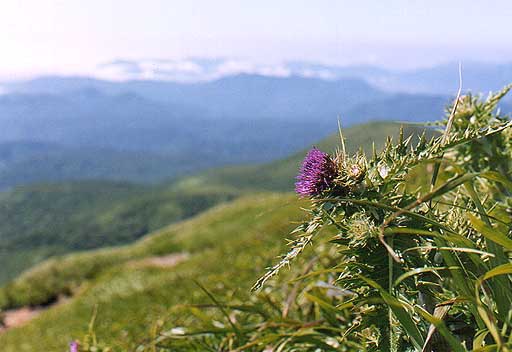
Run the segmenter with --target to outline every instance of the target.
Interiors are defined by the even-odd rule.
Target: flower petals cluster
[[[303,162],[295,185],[295,189],[298,194],[304,197],[312,197],[320,195],[324,191],[332,187],[337,176],[337,168],[336,164],[327,153],[322,152],[316,148],[312,148],[307,154]]]

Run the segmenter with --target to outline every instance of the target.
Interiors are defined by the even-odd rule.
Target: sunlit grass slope
[[[103,181],[57,183],[22,187],[7,193],[0,194],[0,284],[16,276],[22,271],[50,256],[74,251],[128,243],[133,241],[148,233],[164,226],[190,217],[220,202],[231,200],[238,196],[240,192],[231,188],[207,186],[176,190],[170,184],[150,187],[126,183]]]
[[[302,151],[284,160],[262,165],[233,167],[214,170],[184,179],[177,182],[153,187],[147,187],[124,183],[106,182],[89,182],[42,185],[21,188],[0,197],[0,224],[0,263],[3,269],[0,275],[0,283],[17,275],[21,271],[51,255],[77,250],[127,243],[163,226],[194,215],[220,202],[236,198],[244,193],[263,190],[282,191],[291,190],[300,162],[306,151]],[[40,269],[36,267],[0,291],[6,293],[0,299],[0,307],[10,307],[29,304],[43,304],[55,298],[55,292],[67,292],[76,283],[97,269],[85,264],[71,276],[62,274],[65,279],[57,283],[38,279]],[[371,151],[373,140],[378,149],[383,145],[388,135],[394,136],[398,135],[399,124],[387,122],[376,122],[344,129],[348,149],[353,153],[360,147],[367,151]],[[331,152],[339,143],[339,136],[335,134],[316,144],[318,148]],[[405,126],[405,135],[422,133],[422,126]],[[32,291],[29,287],[40,285],[39,289]],[[60,257],[54,261],[63,261]],[[31,283],[27,288],[25,282]]]
[[[191,279],[197,279],[222,297],[227,297],[235,292],[243,297],[248,294],[247,289],[285,244],[284,238],[294,226],[290,221],[301,217],[297,197],[285,194],[254,195],[258,192],[271,190],[284,191],[292,189],[295,175],[305,150],[285,160],[265,165],[235,167],[211,171],[160,187],[159,191],[134,193],[118,202],[116,207],[99,207],[95,210],[98,218],[107,219],[113,225],[114,235],[129,241],[139,220],[156,226],[171,222],[180,217],[173,217],[176,212],[183,218],[221,201],[237,197],[243,197],[229,204],[221,205],[193,219],[159,230],[131,245],[75,253],[50,259],[29,270],[0,290],[0,308],[53,303],[61,295],[73,295],[71,301],[61,306],[53,307],[24,327],[11,330],[0,336],[0,344],[7,351],[31,351],[37,346],[44,346],[46,351],[61,350],[71,338],[83,335],[95,302],[101,304],[98,331],[107,342],[117,343],[124,340],[126,349],[147,334],[147,328],[159,317],[168,316],[179,325],[179,318],[166,313],[177,304],[208,301]],[[391,123],[373,123],[344,130],[348,149],[353,152],[361,145],[368,153],[374,139],[377,148],[382,146],[387,135],[397,136],[399,125]],[[148,257],[169,255],[173,253],[189,253],[188,259],[174,268],[163,268],[144,264]],[[320,149],[331,152],[339,143],[339,137],[334,135],[316,144]],[[418,133],[422,127],[406,127],[405,135]],[[185,193],[192,203],[179,202]],[[85,233],[75,238],[87,240]],[[75,227],[81,226],[80,222],[74,222]],[[229,197],[218,198],[222,194]],[[203,197],[209,194],[214,198]]]
[[[305,150],[285,159],[262,165],[236,166],[213,170],[179,180],[155,186],[144,186],[122,182],[88,181],[26,186],[0,195],[0,285],[15,277],[21,272],[48,257],[74,251],[129,243],[158,228],[192,216],[218,203],[236,198],[241,194],[254,191],[291,191],[300,162],[305,154]],[[373,140],[378,148],[383,145],[388,135],[397,136],[400,124],[388,122],[375,122],[344,129],[348,149],[353,152],[360,147],[370,153]],[[320,149],[331,152],[339,142],[338,134],[334,134],[317,144]],[[405,134],[419,133],[424,128],[410,125],[405,128]]]
[[[68,342],[73,338],[82,336],[87,331],[87,324],[96,303],[99,310],[96,330],[103,341],[116,344],[121,351],[132,347],[147,335],[149,326],[160,317],[168,317],[175,325],[186,317],[169,313],[175,304],[200,303],[209,301],[192,280],[198,281],[220,296],[225,297],[233,295],[242,299],[249,294],[248,289],[255,279],[283,248],[285,243],[284,239],[294,226],[293,222],[302,218],[302,213],[299,209],[300,203],[295,196],[283,194],[262,194],[244,197],[229,204],[220,205],[195,218],[160,230],[140,240],[132,245],[69,255],[59,259],[52,259],[27,273],[18,282],[19,287],[32,287],[25,294],[32,295],[37,290],[43,295],[55,288],[74,291],[75,296],[68,302],[43,313],[26,326],[10,330],[0,336],[1,352],[42,351],[64,351]],[[141,258],[184,252],[189,253],[188,259],[174,267],[165,268],[145,265]]]

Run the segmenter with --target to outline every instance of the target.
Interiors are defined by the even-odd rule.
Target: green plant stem
[[[389,341],[390,351],[395,352],[397,351],[396,339],[394,335],[393,328],[393,313],[391,307],[388,308],[389,330]],[[391,296],[393,296],[393,271],[394,259],[390,253],[388,253],[388,291]],[[393,234],[389,240],[389,246],[393,247]]]

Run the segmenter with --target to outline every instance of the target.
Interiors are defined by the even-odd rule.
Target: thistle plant
[[[176,351],[430,351],[512,351],[512,122],[497,109],[499,101],[512,87],[484,99],[470,95],[459,97],[448,110],[447,118],[434,125],[442,129],[442,134],[428,140],[425,133],[419,136],[404,136],[403,129],[396,141],[389,138],[382,151],[373,150],[370,156],[360,152],[351,156],[345,152],[343,137],[340,132],[340,148],[330,155],[315,148],[308,153],[297,177],[296,193],[311,200],[306,220],[293,231],[288,252],[255,283],[251,300],[241,303],[227,303],[211,294],[205,287],[201,287],[211,300],[211,305],[189,307],[195,315],[206,318],[199,310],[215,310],[215,324],[194,324],[165,331],[162,325],[149,345],[141,345],[137,351],[171,350]],[[278,274],[285,268],[291,268],[286,273],[287,283]]]
[[[243,308],[222,306],[229,321],[229,311],[237,311],[250,316],[239,320],[235,330],[220,331],[190,329],[185,336],[167,336],[167,341],[187,341],[191,347],[201,337],[212,349],[229,351],[508,351],[512,349],[512,264],[510,254],[512,250],[512,122],[497,109],[499,101],[512,87],[484,99],[470,95],[459,97],[448,110],[448,117],[435,125],[443,128],[441,135],[427,140],[425,133],[417,138],[400,133],[398,140],[388,140],[383,150],[368,157],[361,152],[349,157],[345,151],[342,136],[339,149],[332,156],[313,148],[306,156],[297,179],[296,190],[299,196],[311,198],[311,208],[306,210],[309,219],[296,228],[287,253],[256,282],[253,289],[259,292]],[[281,284],[275,276],[284,268],[289,267],[294,278],[291,283]],[[315,259],[301,258],[304,253],[311,255],[312,247]],[[331,229],[331,236],[319,235],[325,229]],[[424,184],[426,172],[432,177]]]
[[[343,260],[329,270],[337,274],[334,286],[352,293],[349,299],[330,303],[338,309],[350,305],[357,328],[353,331],[363,337],[362,331],[374,331],[367,341],[359,339],[358,349],[385,351],[426,351],[509,350],[511,345],[512,289],[509,275],[512,271],[509,252],[512,248],[510,202],[512,164],[510,131],[512,123],[496,110],[499,99],[510,90],[511,86],[483,101],[468,95],[455,102],[459,107],[442,123],[452,128],[443,135],[428,141],[422,136],[415,146],[411,146],[411,137],[405,138],[402,133],[396,142],[389,140],[383,151],[368,159],[362,154],[350,157],[340,150],[335,156],[337,174],[329,187],[310,194],[312,202],[311,218],[297,229],[297,237],[291,244],[291,250],[255,284],[256,290],[297,257],[314,240],[316,231],[324,226],[333,226],[338,230],[331,242],[337,249]],[[422,194],[410,186],[410,174],[426,163],[435,163],[436,167],[431,189]],[[342,345],[345,335],[331,335]],[[317,272],[325,274],[326,268]]]

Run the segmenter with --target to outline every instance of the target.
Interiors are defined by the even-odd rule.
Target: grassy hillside
[[[144,186],[115,182],[76,182],[39,185],[19,188],[11,192],[0,194],[0,266],[4,269],[0,273],[0,285],[29,267],[52,255],[73,251],[127,243],[161,227],[194,215],[220,202],[231,200],[245,192],[258,191],[291,191],[299,165],[306,151],[302,151],[286,159],[261,165],[236,166],[208,171],[170,183],[157,186]],[[372,141],[380,149],[388,135],[397,136],[400,124],[385,122],[375,122],[343,129],[348,148],[352,153],[360,147],[371,152]],[[318,147],[326,151],[332,151],[339,142],[339,137],[335,134],[318,143]],[[422,127],[408,126],[405,131],[406,135],[420,132]]]
[[[52,255],[73,251],[127,243],[161,227],[192,216],[220,202],[231,200],[239,195],[238,191],[221,187],[197,187],[190,189],[175,190],[170,186],[148,187],[124,183],[103,182],[81,182],[41,185],[19,188],[11,192],[0,194],[0,265],[3,269],[0,273],[0,283],[15,277],[23,270]]]
[[[77,180],[105,180],[156,183],[166,179],[173,178],[191,171],[201,170],[216,164],[209,161],[202,161],[197,155],[184,157],[180,154],[171,151],[159,154],[149,151],[122,151],[110,148],[76,147],[52,143],[19,141],[17,142],[0,143],[0,190],[10,189],[19,185]]]
[[[290,221],[301,218],[300,203],[295,196],[271,193],[264,195],[247,195],[231,204],[221,205],[195,218],[160,230],[133,244],[54,257],[29,270],[0,290],[0,308],[46,304],[56,301],[61,295],[73,295],[68,303],[50,309],[26,326],[10,330],[0,336],[0,343],[8,351],[31,351],[37,346],[42,346],[47,350],[60,350],[72,338],[83,334],[95,303],[100,301],[100,314],[98,330],[108,343],[123,343],[119,350],[131,348],[145,336],[149,325],[159,317],[169,317],[172,324],[179,325],[183,315],[172,315],[174,304],[208,301],[191,279],[196,279],[223,296],[247,297],[247,289],[285,244],[284,238],[295,225]],[[110,206],[108,199],[101,198],[85,202],[98,205],[91,217],[96,225],[106,218],[113,237],[121,242],[136,238],[134,231],[140,223],[157,225],[176,218],[176,209],[187,210],[181,217],[189,216],[216,202],[263,190],[290,191],[299,164],[305,152],[301,152],[285,160],[265,165],[236,167],[210,171],[157,189],[141,189],[132,185],[118,185],[127,188],[126,197],[121,191],[117,203],[122,211]],[[348,129],[344,132],[351,152],[361,146],[368,151],[374,139],[378,148],[383,145],[386,135],[397,135],[398,125],[391,123],[373,123]],[[173,268],[152,265],[152,257],[186,252],[189,259]],[[336,134],[317,144],[322,149],[331,152],[340,139]],[[75,232],[76,240],[87,242],[88,233],[86,225],[83,233]],[[200,207],[178,201],[188,194]],[[212,202],[206,205],[202,200],[205,194],[213,195]],[[407,127],[406,134],[417,133],[421,128]],[[86,223],[73,223],[73,228],[79,228]],[[220,200],[219,193],[227,197]],[[67,204],[63,201],[54,204]]]
[[[217,294],[236,297],[242,301],[249,295],[248,290],[254,279],[283,248],[285,235],[295,226],[291,222],[302,218],[295,195],[267,194],[255,196],[244,197],[230,204],[218,206],[195,218],[161,230],[129,246],[93,251],[50,260],[24,275],[16,284],[18,288],[24,287],[29,294],[59,287],[68,289],[76,294],[70,301],[43,313],[29,324],[0,334],[0,344],[3,352],[42,351],[63,351],[70,339],[84,335],[95,303],[99,303],[98,328],[100,338],[110,343],[123,343],[115,346],[123,350],[132,348],[146,336],[150,325],[159,317],[167,317],[172,325],[181,323],[185,317],[179,314],[173,314],[173,306],[179,304],[208,302],[207,298],[192,281],[197,280]],[[151,265],[140,258],[188,252],[188,259],[172,268]]]

